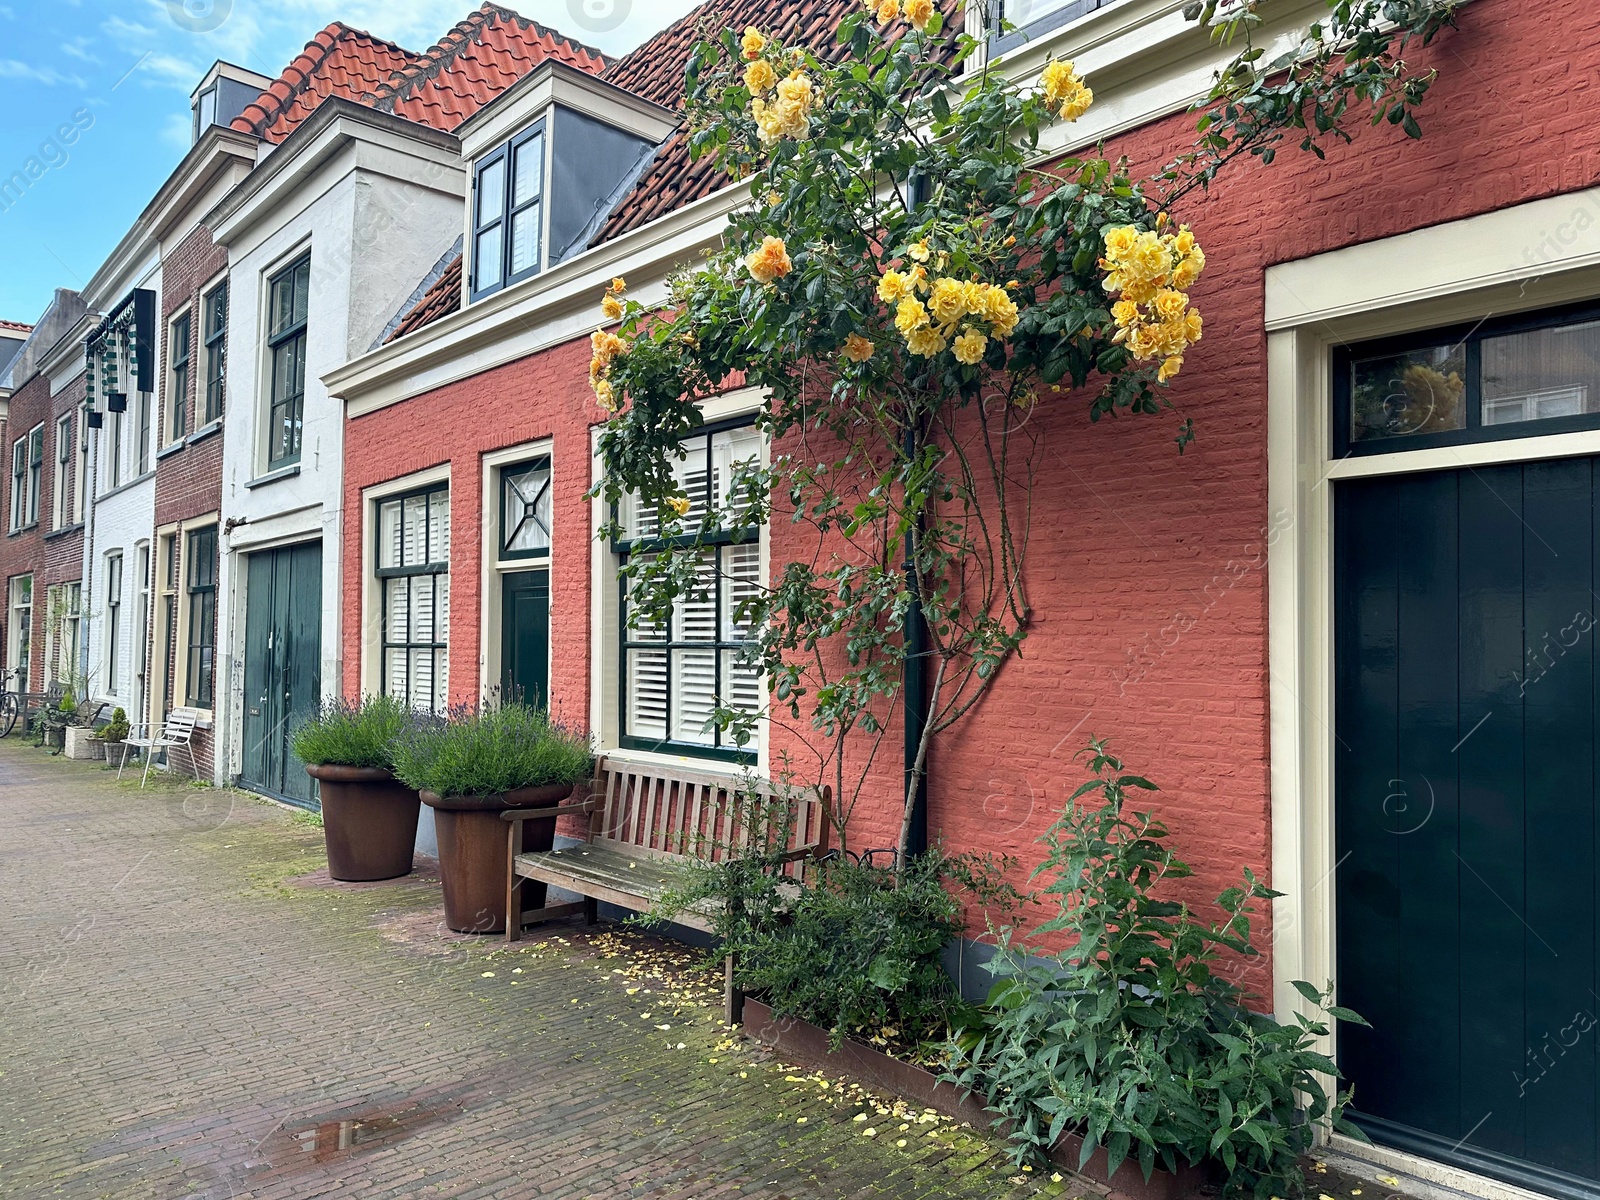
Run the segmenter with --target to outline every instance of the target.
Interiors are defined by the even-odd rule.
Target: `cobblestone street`
[[[1062,1185],[1015,1174],[995,1144],[946,1123],[853,1118],[872,1103],[773,1061],[721,1027],[707,987],[670,969],[683,955],[671,944],[629,932],[558,927],[509,949],[499,938],[465,939],[442,930],[437,880],[423,872],[394,884],[330,885],[316,823],[242,792],[123,780],[97,766],[57,760],[13,737],[0,745],[0,1195],[7,1197],[462,1197],[981,1197],[1062,1193]]]

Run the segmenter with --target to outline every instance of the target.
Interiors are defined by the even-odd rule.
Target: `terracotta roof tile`
[[[336,21],[317,34],[266,90],[231,123],[233,128],[256,135],[274,143],[282,141],[330,95],[367,104],[375,93],[418,57],[408,50]]]
[[[0,319],[0,331],[19,333],[30,333],[34,327],[33,325]]]
[[[544,61],[553,58],[590,73],[600,73],[607,64],[600,52],[492,2],[486,4],[456,25],[434,47],[401,70],[373,99],[378,108],[449,132]]]
[[[803,0],[781,3],[776,0],[707,0],[702,5],[606,69],[603,78],[664,106],[678,109],[683,103],[685,70],[692,47],[703,38],[717,36],[724,27],[739,30],[752,25],[788,44],[804,44],[823,58],[834,58],[845,52],[833,36],[839,21],[857,6],[860,0]],[[687,131],[681,129],[670,135],[632,192],[616,209],[590,244],[600,244],[715,191],[730,181],[708,155],[697,162],[690,160]],[[938,0],[952,52],[959,22],[960,0]]]
[[[607,64],[601,53],[499,5],[487,3],[460,22],[426,53],[418,54],[337,21],[318,33],[265,91],[232,122],[232,127],[280,143],[330,95],[353,101],[449,132],[546,59],[556,58],[586,72],[599,73]]]
[[[445,269],[438,279],[424,294],[417,303],[399,322],[386,341],[392,341],[459,310],[462,302],[462,256],[458,256]]]

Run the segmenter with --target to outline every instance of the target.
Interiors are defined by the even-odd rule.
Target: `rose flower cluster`
[[[1158,380],[1164,383],[1180,371],[1187,348],[1201,339],[1203,321],[1186,294],[1205,266],[1205,255],[1186,225],[1176,233],[1144,232],[1131,225],[1111,228],[1104,235],[1105,253],[1099,264],[1107,273],[1103,286],[1107,292],[1121,295],[1111,308],[1117,331],[1113,340],[1128,347],[1137,361],[1160,361]]]

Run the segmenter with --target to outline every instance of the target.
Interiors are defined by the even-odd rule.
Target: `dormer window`
[[[545,141],[545,124],[542,120],[477,161],[474,173],[474,208],[472,255],[472,299],[477,299],[539,272],[542,260]]]
[[[999,19],[991,21],[991,52],[999,54],[1107,6],[1114,0],[984,0]],[[1015,27],[1009,30],[1003,29],[1002,21]]]

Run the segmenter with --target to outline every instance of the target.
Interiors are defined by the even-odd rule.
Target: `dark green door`
[[[289,746],[290,734],[300,720],[315,709],[320,696],[321,544],[310,543],[252,554],[247,558],[243,744],[241,780],[243,786],[309,807],[317,807],[314,786]]]
[[[1354,1084],[1358,1120],[1374,1139],[1556,1195],[1595,1197],[1600,1052],[1596,846],[1597,658],[1595,653],[1600,479],[1595,460],[1582,459],[1431,473],[1335,484],[1337,966],[1340,1001],[1372,1021],[1372,1030],[1340,1025],[1339,1063]]]
[[[502,640],[502,696],[508,701],[519,700],[542,706],[548,705],[549,685],[549,570],[540,569],[510,573],[503,576]]]

